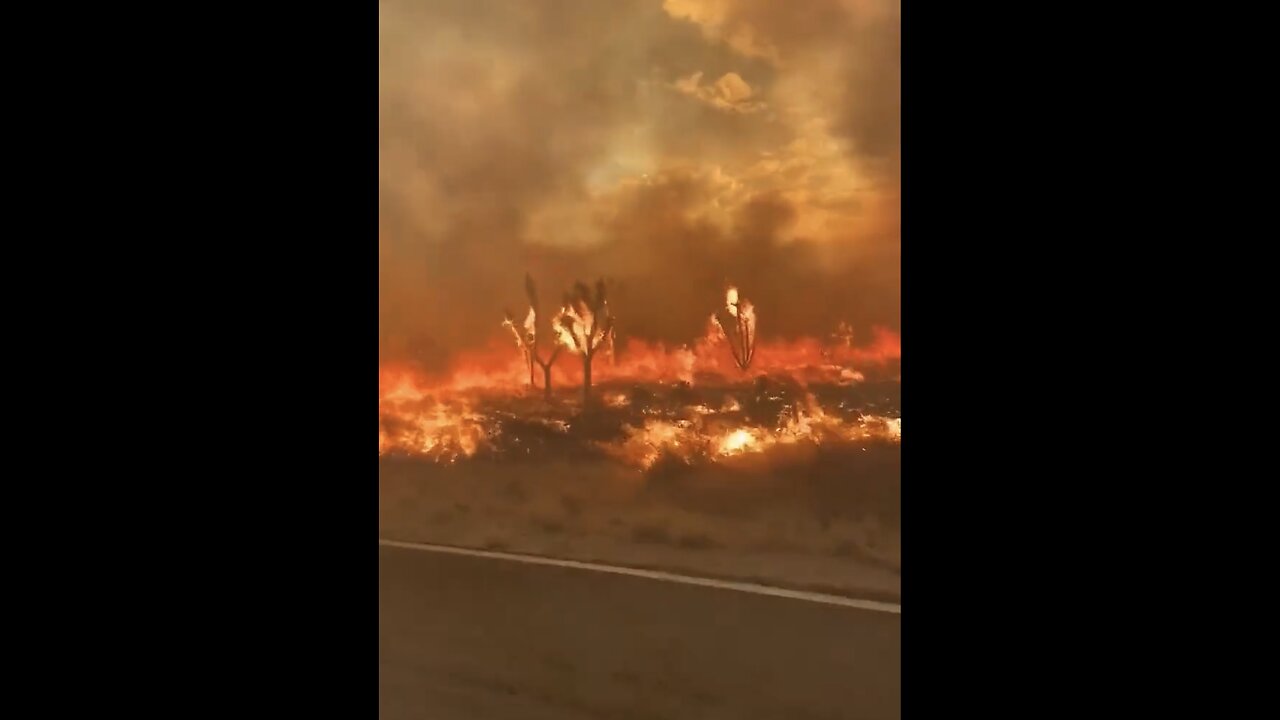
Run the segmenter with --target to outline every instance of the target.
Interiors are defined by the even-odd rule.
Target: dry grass
[[[606,461],[548,462],[461,462],[451,465],[385,457],[380,464],[380,526],[383,537],[663,568],[717,576],[760,577],[779,584],[840,586],[851,592],[863,588],[880,596],[895,594],[899,585],[899,449],[888,444],[864,449],[823,450],[787,457],[760,458],[733,466],[692,467],[664,463],[644,474]]]

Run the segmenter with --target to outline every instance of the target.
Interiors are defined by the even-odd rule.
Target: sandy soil
[[[380,531],[383,538],[520,552],[682,572],[892,600],[900,596],[900,445],[874,442],[852,447],[772,453],[709,466],[659,465],[645,472],[605,461],[503,461],[463,460],[451,465],[391,456],[380,460]]]

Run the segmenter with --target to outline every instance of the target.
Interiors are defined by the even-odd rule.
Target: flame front
[[[900,442],[901,424],[895,401],[868,401],[859,387],[897,387],[901,350],[897,334],[875,328],[872,343],[858,347],[846,323],[824,340],[812,338],[755,342],[755,311],[734,286],[729,288],[711,333],[688,346],[668,347],[634,339],[615,349],[612,323],[600,321],[608,306],[567,300],[549,325],[556,344],[581,356],[605,347],[614,362],[596,367],[604,430],[585,427],[576,393],[582,381],[583,363],[557,363],[547,373],[557,392],[544,395],[531,389],[537,315],[531,306],[521,323],[509,314],[503,324],[513,335],[484,350],[456,355],[452,366],[430,373],[408,365],[385,364],[380,374],[379,455],[400,454],[449,463],[476,456],[535,457],[542,453],[563,452],[602,456],[644,470],[666,456],[682,462],[740,462],[784,446]],[[723,349],[726,336],[737,339],[734,353]],[[754,375],[744,378],[744,359]],[[521,352],[511,353],[511,338]]]
[[[548,405],[535,394],[478,389],[459,391],[420,385],[412,374],[386,372],[380,404],[379,453],[420,457],[447,464],[481,455],[495,459],[517,457],[596,456],[646,471],[664,457],[686,464],[743,461],[787,447],[832,447],[901,442],[901,423],[894,400],[868,401],[857,386],[816,386],[811,391],[794,384],[762,393],[743,385],[698,386],[679,383],[659,383],[603,391],[602,415],[592,423],[578,413],[576,404],[562,397]],[[618,428],[612,437],[598,438],[602,423]],[[856,408],[840,398],[862,398]]]
[[[760,375],[789,377],[800,383],[856,384],[870,377],[895,378],[901,354],[900,339],[890,330],[874,328],[872,342],[859,346],[810,338],[759,341],[751,369]],[[379,396],[385,399],[388,393],[405,392],[422,394],[479,391],[502,393],[520,392],[527,383],[527,369],[523,355],[512,353],[511,339],[496,338],[485,348],[456,354],[448,366],[431,373],[404,363],[384,363]],[[614,363],[600,370],[600,380],[633,383],[696,382],[699,378],[741,381],[741,374],[733,359],[712,337],[703,337],[689,345],[671,346],[634,339],[616,345]],[[581,382],[581,363],[557,363],[551,375],[559,387],[575,386]],[[559,334],[559,342],[565,343],[565,335]]]
[[[808,407],[797,411],[793,417],[771,427],[733,425],[734,419],[716,414],[700,417],[694,411],[684,418],[648,420],[638,427],[630,427],[623,442],[602,448],[613,458],[642,470],[652,468],[660,458],[667,457],[684,463],[725,461],[734,458],[766,454],[775,448],[790,446],[856,446],[874,442],[891,443],[901,442],[900,418],[864,414],[854,419],[846,419],[826,413],[809,395],[806,401]]]

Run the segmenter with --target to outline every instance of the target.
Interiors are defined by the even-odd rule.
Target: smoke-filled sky
[[[503,308],[523,312],[523,274],[533,274],[549,314],[573,280],[607,279],[620,342],[631,336],[682,344],[701,334],[730,281],[758,308],[760,338],[829,334],[842,319],[867,338],[873,325],[899,328],[899,2],[893,0],[380,0],[380,352],[383,359],[410,359],[436,366],[457,350],[481,346],[502,335]]]

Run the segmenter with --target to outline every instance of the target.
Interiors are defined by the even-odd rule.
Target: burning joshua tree
[[[536,287],[531,277],[527,274],[525,280],[526,292],[530,306],[521,328],[517,328],[511,311],[505,311],[506,318],[502,324],[511,330],[524,356],[529,372],[530,387],[534,387],[534,368],[535,364],[543,370],[544,380],[544,391],[546,399],[551,400],[551,369],[561,350],[561,345],[555,344],[548,359],[544,361],[541,357],[539,345],[540,336],[537,330],[538,308]]]
[[[753,305],[745,299],[739,300],[739,294],[736,287],[729,287],[726,292],[726,305],[711,315],[711,323],[718,337],[726,340],[730,348],[737,366],[742,370],[746,370],[750,365],[754,356],[756,340],[756,318]]]
[[[836,329],[832,334],[831,338],[837,345],[846,348],[852,348],[854,345],[854,333],[850,324],[846,321],[840,321]]]
[[[583,361],[583,403],[584,408],[590,403],[591,375],[592,361],[598,350],[603,347],[611,354],[614,340],[614,321],[607,304],[604,280],[597,280],[594,296],[583,282],[576,282],[572,291],[566,294],[563,306],[553,323],[561,345],[580,355]]]

